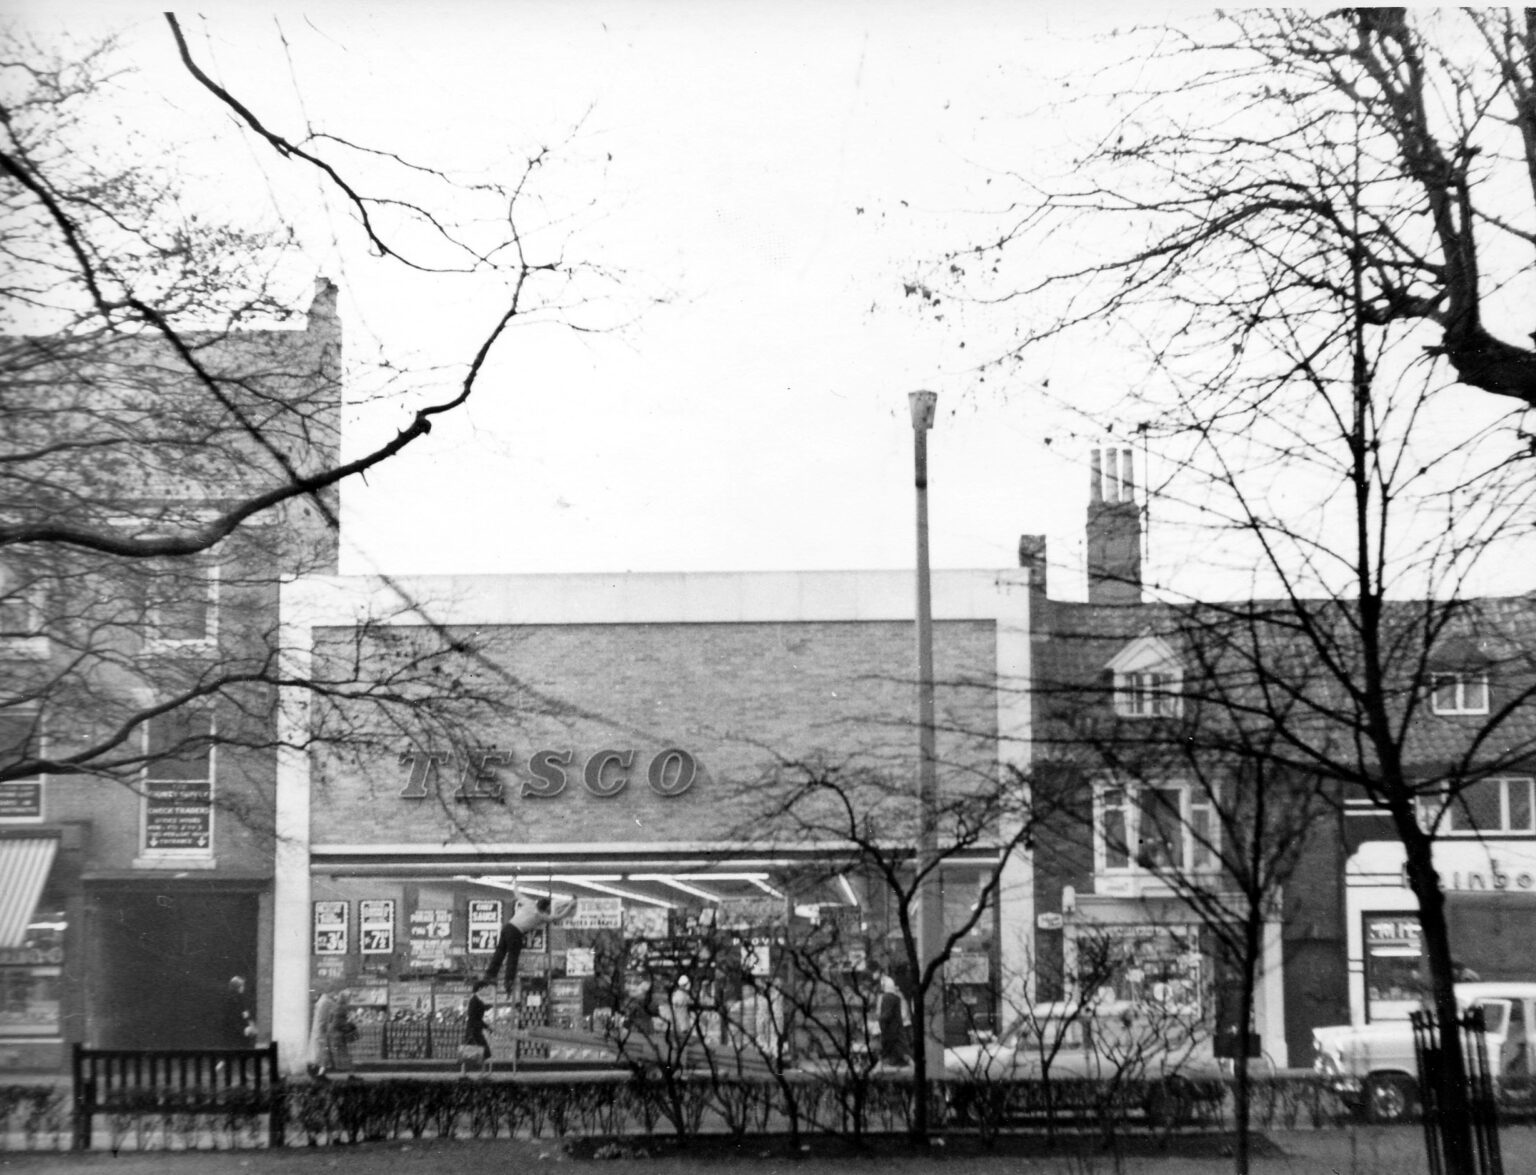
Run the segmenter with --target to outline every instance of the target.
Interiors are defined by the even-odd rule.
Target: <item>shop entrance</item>
[[[156,891],[99,893],[90,906],[91,958],[88,986],[88,1038],[99,1048],[185,1048],[218,1046],[220,1018],[230,976],[241,975],[247,979],[247,997],[256,1000],[258,895],[250,893],[214,893],[179,887]]]

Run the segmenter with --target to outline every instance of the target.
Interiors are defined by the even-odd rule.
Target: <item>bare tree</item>
[[[937,833],[933,860],[920,866],[914,854],[918,814],[910,785],[897,784],[884,771],[814,762],[782,763],[771,782],[757,788],[749,825],[754,837],[768,836],[826,844],[829,854],[829,878],[852,869],[866,878],[872,895],[888,911],[897,948],[887,966],[905,972],[911,1007],[913,1067],[912,1135],[924,1143],[930,1135],[933,1091],[924,1066],[931,1045],[923,1028],[941,1011],[945,969],[968,936],[996,913],[1009,859],[1022,846],[1038,823],[1041,807],[1032,801],[1026,781],[1010,768],[965,766],[953,755],[939,769],[952,777],[938,798],[933,817]],[[974,857],[979,876],[973,898],[961,911],[951,904],[934,957],[924,961],[918,946],[916,912],[919,891],[942,867]],[[976,733],[951,731],[973,740]]]
[[[1263,605],[1201,604],[1098,609],[1092,604],[1059,609],[1051,635],[1059,653],[1047,657],[1034,687],[1043,711],[1039,773],[1076,798],[1059,804],[1052,825],[1066,843],[1096,837],[1107,868],[1134,868],[1170,891],[1192,913],[1221,969],[1236,977],[1235,1052],[1236,1170],[1248,1170],[1250,1081],[1247,1038],[1268,934],[1283,917],[1285,890],[1305,856],[1309,838],[1329,832],[1326,821],[1339,811],[1339,787],[1295,766],[1280,732],[1306,722],[1296,698],[1326,688],[1278,619]],[[1101,667],[1132,640],[1158,640],[1183,669],[1166,674],[1160,691],[1132,699],[1125,684],[1106,683]]]
[[[355,245],[417,280],[468,281],[490,291],[481,336],[447,387],[411,411],[396,433],[357,456],[342,456],[343,365],[337,286],[321,279],[299,330],[290,327],[292,275],[304,267],[291,225],[308,211],[287,205],[277,226],[225,222],[173,179],[178,147],[128,123],[110,131],[124,59],[116,44],[56,49],[9,32],[0,77],[0,325],[10,333],[0,339],[0,602],[6,663],[0,699],[6,730],[0,781],[32,781],[42,774],[119,780],[143,788],[151,763],[207,757],[210,747],[273,747],[272,711],[278,687],[298,684],[333,702],[317,737],[339,738],[342,714],[357,733],[362,701],[394,715],[368,719],[373,733],[400,741],[452,722],[450,707],[431,713],[425,699],[489,699],[492,690],[442,676],[442,658],[470,650],[433,623],[430,601],[401,600],[427,638],[375,665],[331,650],[323,674],[295,682],[280,655],[276,600],[278,578],[337,570],[339,487],[426,438],[437,418],[460,409],[474,393],[485,365],[514,321],[570,296],[577,271],[554,246],[542,260],[519,222],[542,151],[502,182],[463,184],[445,174],[323,132],[293,139],[263,122],[257,100],[232,94],[203,69],[176,16],[167,16],[167,38],[215,111],[230,115],[258,154],[306,171],[351,214]],[[409,373],[353,365],[348,379],[372,394],[422,393]],[[219,797],[253,819],[271,803],[256,783]]]
[[[930,307],[942,296],[1005,305],[1016,325],[1004,361],[1047,339],[1066,342],[1094,329],[1136,339],[1147,355],[1147,381],[1124,404],[1157,462],[1160,535],[1186,524],[1274,599],[1209,614],[1248,661],[1246,696],[1221,700],[1228,727],[1264,725],[1269,779],[1312,778],[1384,813],[1406,853],[1408,881],[1419,903],[1435,1012],[1447,1024],[1456,1011],[1444,896],[1433,864],[1439,813],[1532,753],[1529,608],[1476,596],[1477,578],[1529,535],[1530,477],[1515,466],[1531,449],[1518,414],[1536,401],[1533,352],[1507,338],[1529,306],[1529,250],[1536,244],[1531,15],[1512,12],[1436,13],[1380,10],[1232,12],[1189,30],[1147,30],[1158,73],[1137,56],[1135,77],[1174,78],[1162,89],[1125,83],[1103,131],[1058,187],[1023,191],[1002,230],[907,283]],[[1471,1162],[1461,1055],[1450,1048],[1440,1078],[1446,1170],[1463,1173]],[[1091,256],[1025,275],[1046,235],[1070,230],[1094,244]],[[1436,689],[1486,681],[1496,700],[1445,718]],[[1509,398],[1470,401],[1458,383]]]

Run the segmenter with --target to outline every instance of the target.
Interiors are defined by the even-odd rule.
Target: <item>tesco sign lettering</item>
[[[698,776],[697,760],[689,751],[669,747],[653,755],[647,763],[639,764],[636,750],[602,749],[579,762],[573,750],[539,750],[528,756],[519,778],[520,797],[549,800],[565,792],[573,776],[578,776],[587,791],[600,798],[614,798],[625,791],[633,778],[642,775],[654,793],[670,799],[688,792]],[[400,765],[409,769],[408,782],[399,797],[406,799],[423,799],[441,793],[446,781],[451,783],[453,800],[503,800],[506,785],[498,768],[513,767],[513,753],[496,749],[456,753],[410,749],[399,754]]]

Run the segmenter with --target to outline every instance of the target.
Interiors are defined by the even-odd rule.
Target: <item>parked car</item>
[[[1119,1095],[1124,1103],[1164,1125],[1186,1120],[1201,1102],[1219,1102],[1226,1091],[1207,1027],[1194,1016],[1150,1005],[1107,1001],[1086,1009],[1069,1004],[1039,1005],[998,1038],[946,1049],[945,1062],[952,1107],[963,1120],[979,1096],[993,1099],[994,1109],[1005,1101],[1032,1108],[1045,1105],[1034,1095],[1049,1082],[1082,1089],[1091,1081],[1094,1097]],[[1052,1099],[1052,1112],[1062,1110],[1062,1102]],[[1014,1096],[1024,1086],[1025,1098]]]
[[[1411,1024],[1407,1020],[1322,1027],[1313,1030],[1314,1071],[1354,1110],[1372,1122],[1396,1123],[1417,1115],[1420,1102],[1418,1074]],[[1456,984],[1457,1003],[1463,1010],[1476,1006],[1483,1009],[1490,1074],[1496,1081],[1529,1080],[1533,1075],[1533,1051],[1536,1047],[1536,982],[1479,982]]]

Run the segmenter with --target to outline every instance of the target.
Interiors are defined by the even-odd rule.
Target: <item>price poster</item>
[[[453,912],[451,908],[427,908],[412,911],[409,920],[409,954],[413,963],[439,970],[446,970],[450,964]]]
[[[468,951],[472,954],[490,954],[494,952],[501,931],[503,904],[500,900],[472,900],[468,903]]]
[[[365,955],[376,955],[391,954],[394,949],[395,919],[395,903],[393,899],[359,900],[359,936],[361,953]]]
[[[313,953],[320,956],[333,955],[346,955],[348,948],[348,920],[349,902],[344,901],[317,901],[313,903],[313,934],[314,938]]]

